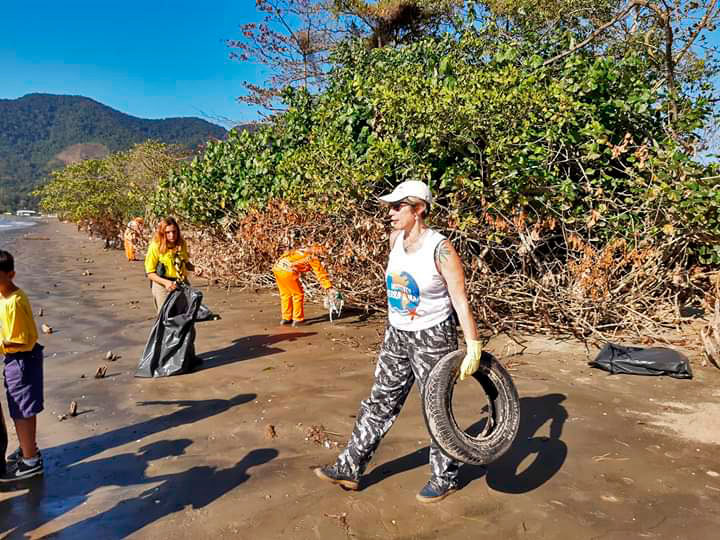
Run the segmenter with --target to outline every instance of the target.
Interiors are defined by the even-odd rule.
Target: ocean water
[[[0,215],[0,236],[4,232],[17,229],[21,229],[29,227],[36,225],[36,221],[31,218],[24,218],[4,215]]]

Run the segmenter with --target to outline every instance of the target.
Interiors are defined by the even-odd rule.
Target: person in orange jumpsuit
[[[324,247],[317,245],[286,251],[272,268],[280,293],[282,318],[280,324],[291,324],[296,327],[304,322],[304,293],[299,274],[312,270],[323,288],[331,295],[334,291],[332,284],[325,269],[317,256],[325,253]]]
[[[135,244],[140,239],[144,225],[144,220],[140,217],[136,217],[128,223],[124,235],[124,247],[128,261],[135,261]]]

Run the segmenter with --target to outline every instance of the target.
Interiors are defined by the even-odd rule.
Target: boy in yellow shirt
[[[36,416],[44,409],[43,382],[43,347],[37,342],[38,334],[27,295],[12,282],[15,276],[14,260],[11,254],[0,249],[0,355],[4,357],[4,377],[9,413],[14,423],[20,447],[7,458],[9,469],[0,479],[4,482],[19,480],[44,473],[43,461],[36,443]]]

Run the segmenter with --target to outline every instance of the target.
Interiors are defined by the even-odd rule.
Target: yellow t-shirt
[[[31,351],[34,347],[38,339],[37,329],[33,318],[31,306],[27,296],[20,288],[6,297],[0,295],[0,341],[6,341],[24,344],[20,346],[10,346],[4,347],[0,342],[0,353],[4,354]]]
[[[159,251],[159,245],[154,241],[149,245],[145,260],[145,273],[148,274],[153,272],[157,272],[158,263],[162,263],[165,268],[165,272],[162,277],[179,279],[185,277],[185,265],[189,260],[189,253],[185,243],[173,249],[168,249],[163,255]],[[180,269],[176,265],[176,258],[180,264]]]

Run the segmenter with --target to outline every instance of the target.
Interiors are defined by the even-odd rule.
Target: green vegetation
[[[439,195],[440,214],[454,227],[472,234],[484,221],[524,214],[527,227],[553,218],[599,243],[620,237],[632,240],[639,234],[657,236],[667,231],[691,236],[701,246],[720,237],[720,193],[717,179],[703,179],[713,173],[694,160],[689,147],[711,112],[707,94],[684,99],[681,137],[668,132],[662,90],[657,89],[657,77],[648,78],[649,64],[638,54],[604,58],[578,52],[560,63],[543,67],[543,58],[553,54],[528,43],[498,44],[493,33],[466,32],[462,37],[420,41],[405,47],[368,49],[358,43],[338,48],[328,90],[314,97],[301,90],[286,91],[287,113],[256,133],[231,133],[226,141],[210,143],[205,154],[164,182],[158,194],[157,212],[177,212],[186,220],[199,225],[211,225],[275,198],[336,210],[368,200],[406,178],[427,180]],[[492,236],[500,243],[506,233],[495,231]],[[588,235],[587,222],[592,220],[592,235]]]
[[[676,324],[683,305],[711,306],[713,270],[720,264],[720,177],[717,165],[697,159],[704,131],[716,121],[715,57],[698,58],[692,43],[716,22],[719,7],[711,2],[705,16],[687,18],[700,4],[680,1],[662,6],[651,1],[601,2],[586,12],[578,0],[553,0],[551,10],[536,10],[537,0],[508,0],[467,6],[464,20],[456,18],[445,34],[410,35],[387,46],[368,46],[367,34],[333,45],[327,77],[316,95],[301,87],[284,89],[282,111],[254,132],[232,131],[224,141],[208,142],[205,152],[162,177],[151,204],[154,215],[173,214],[204,232],[194,255],[208,276],[228,282],[262,282],[279,251],[294,241],[325,241],[332,255],[331,268],[348,298],[359,305],[383,306],[382,273],[387,244],[376,197],[407,178],[428,181],[438,200],[432,211],[433,226],[450,236],[467,265],[469,293],[478,315],[492,329],[567,331],[587,337],[622,328],[638,331],[651,321]],[[413,3],[389,0],[377,5],[393,14]]]
[[[114,153],[103,159],[92,159],[69,165],[51,173],[52,180],[33,193],[41,199],[41,208],[46,212],[56,213],[60,218],[69,220],[85,227],[106,240],[115,239],[130,218],[147,214],[148,194],[156,190],[158,179],[169,175],[187,156],[179,148],[148,140],[127,151]]]
[[[41,94],[31,94],[15,100],[0,100],[0,211],[12,210],[21,207],[34,207],[35,203],[30,193],[34,187],[42,183],[50,171],[57,169],[65,164],[58,155],[70,146],[82,143],[93,143],[105,152],[96,150],[95,156],[129,149],[133,144],[152,139],[193,149],[213,138],[222,139],[227,132],[223,128],[197,118],[176,118],[160,120],[140,119],[127,115],[85,97]]]

